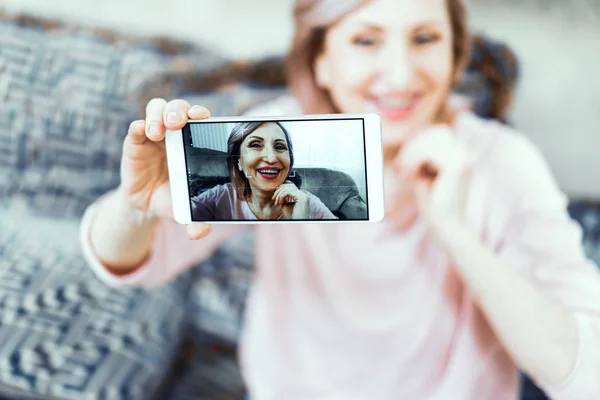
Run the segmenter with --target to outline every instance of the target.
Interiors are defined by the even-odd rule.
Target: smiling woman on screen
[[[268,220],[291,219],[296,220],[319,219],[337,219],[330,210],[315,196],[309,192],[300,190],[295,184],[288,180],[294,164],[293,146],[288,133],[282,125],[276,122],[246,122],[237,124],[232,130],[228,140],[228,152],[227,159],[231,182],[210,189],[191,199],[193,221],[232,220]]]

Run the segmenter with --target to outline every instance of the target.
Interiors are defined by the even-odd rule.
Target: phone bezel
[[[224,122],[228,123],[258,121],[328,120],[362,119],[364,128],[365,159],[367,192],[368,220],[287,220],[283,221],[263,220],[198,221],[192,221],[189,194],[187,166],[183,141],[183,133],[181,129],[166,131],[165,142],[174,218],[179,224],[188,224],[194,222],[204,222],[212,224],[251,224],[274,223],[370,223],[379,222],[384,218],[385,212],[383,172],[383,158],[380,116],[374,114],[324,114],[315,115],[264,117],[249,116],[231,117],[212,117],[202,120],[188,121],[189,124]]]

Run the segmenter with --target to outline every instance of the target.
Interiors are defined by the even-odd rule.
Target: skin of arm
[[[580,334],[575,317],[566,304],[554,298],[540,286],[522,276],[517,267],[483,241],[467,222],[465,215],[467,192],[474,173],[474,159],[457,140],[449,128],[437,126],[428,130],[407,145],[398,161],[399,172],[405,181],[413,185],[420,211],[434,237],[446,251],[454,266],[507,352],[511,355],[517,365],[537,381],[552,385],[563,383],[573,370],[578,354]],[[562,263],[575,264],[574,275],[590,265],[585,266],[581,248],[565,214],[562,198],[543,159],[526,140],[513,137],[505,142],[503,148],[496,148],[494,188],[503,194],[512,209],[505,238],[512,246],[516,257],[527,263],[527,268],[538,271],[548,270],[552,265],[541,265],[559,257],[563,259]],[[544,242],[528,250],[527,236],[548,235],[549,243]],[[589,280],[597,283],[600,291],[600,275],[595,268],[590,268]],[[436,171],[433,178],[421,172],[425,163]],[[552,240],[563,241],[563,254]]]
[[[504,264],[492,250],[484,245],[471,231],[457,225],[452,236],[446,243],[446,248],[457,270],[472,293],[495,333],[518,365],[533,378],[551,384],[562,382],[568,375],[572,369],[576,358],[578,345],[578,332],[574,318],[561,306],[554,303],[536,287],[515,272],[513,268]]]
[[[117,275],[129,274],[146,259],[150,251],[155,232],[159,219],[128,204],[127,197],[118,189],[109,194],[99,206],[98,212],[91,227],[90,237],[91,243],[99,258],[109,270]]]

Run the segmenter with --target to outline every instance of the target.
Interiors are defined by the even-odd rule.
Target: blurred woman
[[[460,0],[298,0],[295,9],[296,32],[288,60],[288,78],[292,94],[250,112],[254,115],[345,112],[374,112],[382,116],[385,161],[386,219],[380,224],[367,225],[317,224],[267,224],[256,227],[257,272],[248,302],[240,350],[242,371],[253,400],[516,399],[521,368],[553,399],[600,399],[600,271],[584,257],[579,228],[567,215],[566,202],[540,153],[526,137],[498,123],[481,120],[468,111],[454,109],[450,100],[451,89],[461,78],[469,56],[470,38],[464,2]],[[165,129],[179,129],[190,119],[204,119],[210,114],[205,108],[156,98],[148,103],[146,120],[133,123],[125,141],[121,187],[88,209],[82,228],[86,253],[94,270],[110,284],[157,287],[211,254],[217,246],[240,229],[236,226],[188,225],[184,231],[198,243],[187,241],[182,228],[173,223],[163,141]]]

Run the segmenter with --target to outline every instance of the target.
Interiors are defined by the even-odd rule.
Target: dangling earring
[[[294,170],[292,170],[291,174],[288,175],[288,177],[295,177],[296,175],[296,171]]]

